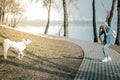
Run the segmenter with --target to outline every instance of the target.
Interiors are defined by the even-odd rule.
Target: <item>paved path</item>
[[[74,39],[65,39],[76,44],[80,46],[81,46],[84,51],[84,57],[81,65],[80,66],[79,70],[74,80],[120,80],[120,53],[119,55],[116,51],[109,49],[110,55],[112,59],[112,61],[111,62],[103,63],[101,62],[102,56],[102,49],[103,45],[98,44],[90,42],[83,41]]]
[[[116,51],[109,49],[109,52],[112,59],[112,61],[110,62],[103,63],[101,62],[102,58],[102,49],[103,45],[98,44],[90,42],[80,40],[69,38],[61,38],[61,39],[69,41],[74,43],[80,46],[81,46],[84,51],[84,57],[77,74],[76,73],[76,78],[75,76],[74,80],[120,80],[120,53],[119,55]]]

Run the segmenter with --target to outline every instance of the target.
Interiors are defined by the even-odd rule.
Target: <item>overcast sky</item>
[[[78,0],[78,2],[77,2],[73,0],[74,1],[70,4],[66,4],[68,5],[69,19],[72,20],[92,20],[92,1],[94,0]],[[95,0],[96,2],[96,20],[99,21],[105,21],[106,15],[107,15],[106,11],[110,11],[112,3],[112,0]],[[41,6],[38,5],[41,3],[36,4],[31,6],[29,6],[28,11],[26,15],[29,17],[34,18],[42,18],[46,19],[47,17],[47,13],[46,9],[40,8]],[[63,16],[62,0],[56,0],[56,2],[59,7],[59,11],[57,10],[52,9],[51,12],[51,20],[55,20],[59,19],[62,20]],[[116,24],[117,21],[116,10],[115,8],[115,12],[114,14],[112,23],[115,24]],[[70,0],[65,0],[68,1]]]
[[[112,0],[95,0],[96,1],[96,18],[97,18],[97,20],[104,20],[106,18],[106,10],[108,11],[109,10],[111,9]],[[83,19],[92,19],[92,2],[93,0],[78,0],[80,2],[78,4],[80,8],[79,12],[78,10],[76,14],[78,14],[78,16],[80,16],[80,18],[83,18]],[[79,14],[78,13],[79,13]],[[115,17],[115,16],[114,17]]]
[[[92,20],[92,1],[94,0],[78,0],[78,5],[80,9],[78,10],[74,10],[76,11],[72,12],[74,17],[72,18],[76,19],[74,18],[81,20]],[[112,0],[95,0],[96,2],[95,1],[96,5],[95,4],[96,8],[96,20],[99,21],[103,21],[104,23],[107,14],[106,11],[110,11],[112,3]],[[116,7],[112,22],[112,26],[116,26],[117,24],[117,9]]]

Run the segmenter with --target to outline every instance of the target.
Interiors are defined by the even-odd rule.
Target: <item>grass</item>
[[[1,27],[0,28],[0,79],[7,80],[73,80],[82,60],[83,56],[83,52],[81,48],[78,46],[72,43],[64,41],[58,40],[53,39],[45,38],[35,35],[23,32],[17,31],[12,29]],[[27,46],[27,48],[24,52],[25,56],[24,56],[23,60],[18,60],[17,55],[17,53],[12,49],[9,50],[8,55],[8,59],[6,60],[4,59],[3,54],[2,43],[5,38],[8,38],[15,41],[20,41],[24,38],[28,38],[32,40],[32,42],[31,44]]]

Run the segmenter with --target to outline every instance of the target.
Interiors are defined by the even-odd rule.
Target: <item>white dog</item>
[[[22,59],[24,55],[23,52],[24,49],[26,49],[26,46],[32,42],[30,39],[24,39],[20,42],[11,41],[10,39],[4,39],[3,47],[4,49],[4,58],[7,59],[7,53],[9,48],[12,48],[16,50],[17,52],[18,50],[18,59]]]

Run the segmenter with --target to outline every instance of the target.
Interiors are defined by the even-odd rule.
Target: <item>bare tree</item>
[[[42,6],[46,8],[48,13],[47,17],[48,15],[47,22],[44,33],[45,34],[49,33],[48,32],[49,27],[50,23],[50,18],[51,8],[51,4],[55,2],[52,0],[41,0],[42,2],[44,4]],[[30,2],[39,2],[40,0],[34,0],[30,0]]]
[[[97,34],[96,23],[96,15],[95,4],[95,0],[93,0],[92,4],[93,12],[93,30],[94,38],[94,42],[98,42]]]
[[[111,26],[111,24],[114,12],[116,5],[117,0],[112,0],[112,5],[110,13],[107,14],[109,14],[108,19],[107,21],[109,26]]]
[[[21,15],[24,10],[21,6],[22,5],[15,0],[0,0],[0,24],[8,24],[8,22],[7,21],[10,20],[8,17],[9,16],[13,16],[11,17],[11,23],[9,23],[13,25],[14,28],[16,26],[20,19],[19,20],[18,16],[22,16]],[[5,16],[6,14],[7,16],[6,18]],[[6,20],[6,21],[5,21],[5,20]]]
[[[48,32],[48,30],[50,23],[50,18],[51,6],[51,0],[43,0],[44,5],[46,8],[48,12],[48,17],[46,27],[44,33],[45,34],[49,33]]]
[[[5,11],[5,10],[6,4],[5,6],[6,0],[0,0],[0,24],[4,24]]]
[[[118,18],[117,27],[117,33],[116,44],[119,45],[120,45],[120,0],[118,0],[117,9],[118,16],[117,14]]]
[[[25,11],[22,7],[19,1],[17,2],[13,2],[15,3],[10,4],[9,8],[9,12],[11,15],[10,14],[11,18],[11,20],[10,27],[11,25],[14,29],[19,22],[22,17],[22,13]]]
[[[68,18],[67,7],[66,0],[63,0],[63,4],[64,16],[64,36],[68,36]]]

